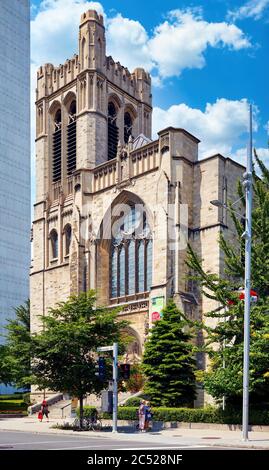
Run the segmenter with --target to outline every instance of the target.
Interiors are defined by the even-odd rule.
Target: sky
[[[246,149],[248,138],[248,103],[252,103],[254,111],[254,144],[261,158],[269,165],[268,137],[269,125],[268,63],[269,51],[269,0],[223,0],[191,1],[177,0],[132,1],[122,0],[95,2],[80,0],[31,0],[31,58],[32,80],[32,153],[34,162],[34,93],[37,67],[48,62],[58,65],[78,51],[78,29],[81,13],[89,9],[95,9],[104,15],[106,29],[107,53],[131,71],[136,67],[144,67],[152,75],[153,113],[153,139],[158,131],[170,125],[184,128],[200,139],[199,158],[204,158],[218,153],[236,159],[240,164],[246,165]]]

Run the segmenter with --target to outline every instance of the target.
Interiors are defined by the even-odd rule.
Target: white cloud
[[[257,20],[261,19],[265,11],[269,5],[269,0],[250,0],[244,5],[238,9],[229,11],[228,14],[228,18],[234,21],[238,19],[251,18],[255,20]]]
[[[151,58],[148,46],[148,35],[144,27],[137,21],[122,17],[119,13],[115,18],[108,19],[106,36],[107,42],[107,53],[112,56],[114,60],[118,60],[131,71],[138,66],[142,66],[147,70],[152,70],[154,64]]]
[[[239,163],[245,166],[246,166],[247,160],[247,145],[246,147],[237,149],[231,156],[231,157]],[[269,150],[268,148],[258,147],[256,148],[254,144],[258,157],[263,161],[267,168],[269,167]],[[256,164],[255,164],[255,168],[256,168],[258,174],[260,173],[259,169]],[[253,157],[254,163],[255,163],[255,159]]]
[[[199,153],[201,158],[220,153],[226,156],[230,155],[238,141],[247,131],[248,127],[248,108],[246,99],[238,100],[229,100],[222,98],[212,104],[207,103],[205,111],[190,107],[185,104],[174,105],[166,110],[156,107],[153,111],[153,130],[155,138],[158,131],[168,126],[184,128],[201,140]],[[254,129],[257,129],[257,123],[256,119],[257,109],[255,109],[254,122]]]
[[[237,26],[223,22],[217,23],[203,21],[200,11],[194,10],[172,10],[168,15],[168,19],[156,27],[150,37],[142,25],[137,21],[130,20],[119,15],[108,20],[107,27],[107,45],[109,54],[132,70],[139,65],[150,71],[154,71],[155,83],[160,84],[160,77],[163,78],[180,75],[185,68],[202,68],[206,65],[205,54],[208,47],[227,47],[233,50],[237,50],[251,47],[249,40]]]
[[[175,10],[169,13],[169,19],[155,28],[153,36],[149,41],[149,49],[152,59],[155,63],[161,77],[179,76],[185,68],[201,68],[205,66],[205,53],[208,47],[227,47],[234,50],[238,50],[252,46],[249,41],[241,30],[237,26],[223,22],[219,23],[208,22],[202,19],[201,15],[194,11],[190,11]]]

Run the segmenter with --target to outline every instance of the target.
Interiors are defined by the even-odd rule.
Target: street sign
[[[101,347],[97,348],[98,353],[100,350],[100,352],[103,351],[111,351],[113,350],[113,346],[109,346],[105,347]]]

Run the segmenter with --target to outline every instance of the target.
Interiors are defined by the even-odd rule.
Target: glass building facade
[[[30,7],[29,0],[0,0],[0,102],[1,106],[0,119],[0,335],[4,333],[4,326],[7,318],[11,318],[14,314],[13,308],[25,302],[29,297],[30,238],[30,93]],[[5,340],[0,336],[0,343]]]

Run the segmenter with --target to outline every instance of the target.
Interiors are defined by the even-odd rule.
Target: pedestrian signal
[[[130,364],[120,364],[120,368],[121,378],[124,380],[128,380],[130,377]]]
[[[103,357],[99,357],[98,360],[98,364],[96,366],[97,372],[94,374],[98,376],[100,380],[104,380],[105,378],[106,366],[105,362],[105,358]]]

